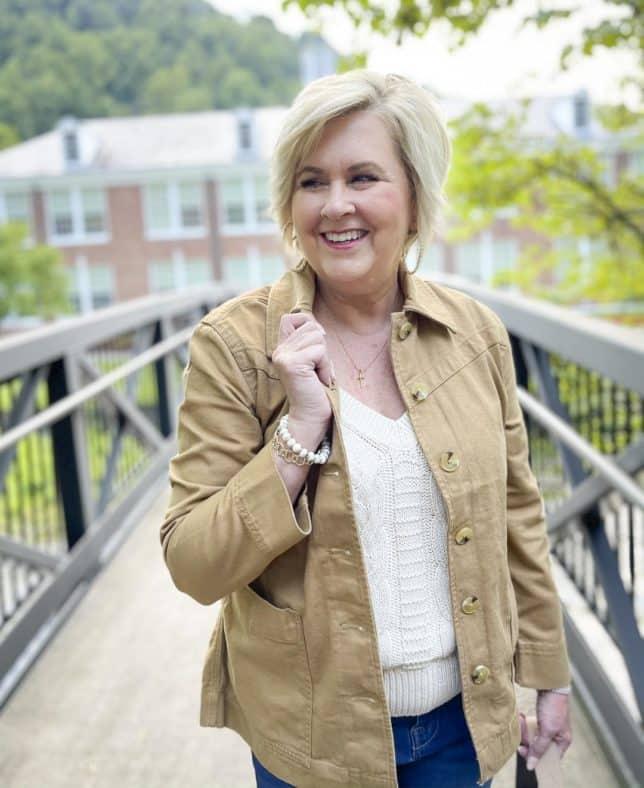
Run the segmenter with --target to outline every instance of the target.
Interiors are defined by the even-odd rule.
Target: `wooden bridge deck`
[[[248,747],[234,731],[199,728],[198,711],[201,664],[217,609],[202,607],[174,589],[161,557],[158,532],[167,496],[162,488],[157,504],[133,531],[78,605],[8,702],[0,716],[0,785],[10,788],[251,788],[255,785]],[[565,788],[611,788],[617,784],[583,713],[573,704],[575,740],[563,763]],[[514,781],[514,758],[494,781],[494,788],[510,788]],[[520,690],[521,708],[528,712],[534,701],[533,692]]]

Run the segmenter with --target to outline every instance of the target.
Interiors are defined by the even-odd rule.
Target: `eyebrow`
[[[363,161],[350,165],[348,168],[349,171],[353,171],[361,169],[370,168],[375,169],[382,174],[384,174],[384,170],[376,163],[372,161]],[[323,169],[311,166],[304,166],[296,173],[296,177],[300,177],[303,173],[308,172],[315,174],[321,174],[325,171]]]

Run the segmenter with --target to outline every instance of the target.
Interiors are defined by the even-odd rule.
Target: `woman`
[[[571,740],[567,691],[570,678],[559,602],[551,576],[542,501],[528,462],[526,433],[517,399],[509,336],[495,313],[471,298],[408,273],[404,261],[411,244],[426,242],[436,227],[450,152],[445,126],[429,94],[406,78],[356,71],[315,81],[300,93],[286,119],[273,158],[273,207],[286,242],[298,248],[302,262],[272,286],[249,292],[210,312],[194,331],[179,422],[179,451],[171,463],[172,500],[160,532],[165,558],[176,586],[203,604],[223,600],[203,670],[201,725],[236,729],[251,747],[258,786],[470,786],[488,783],[520,744],[531,766],[553,739],[563,754]],[[521,685],[538,689],[539,736],[530,744],[517,714],[513,678]]]

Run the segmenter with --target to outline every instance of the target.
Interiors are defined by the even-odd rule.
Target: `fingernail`
[[[526,768],[530,771],[534,770],[538,761],[537,757],[531,756],[530,756],[527,761]]]

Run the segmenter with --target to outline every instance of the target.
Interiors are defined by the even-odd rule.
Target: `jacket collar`
[[[311,266],[305,261],[297,268],[287,272],[270,288],[268,302],[266,328],[266,352],[270,359],[279,339],[279,326],[282,315],[286,313],[312,312],[316,288],[316,276]],[[414,312],[447,327],[454,333],[458,332],[454,319],[437,286],[409,272],[402,261],[398,270],[399,280],[404,297],[403,311],[407,313]]]

